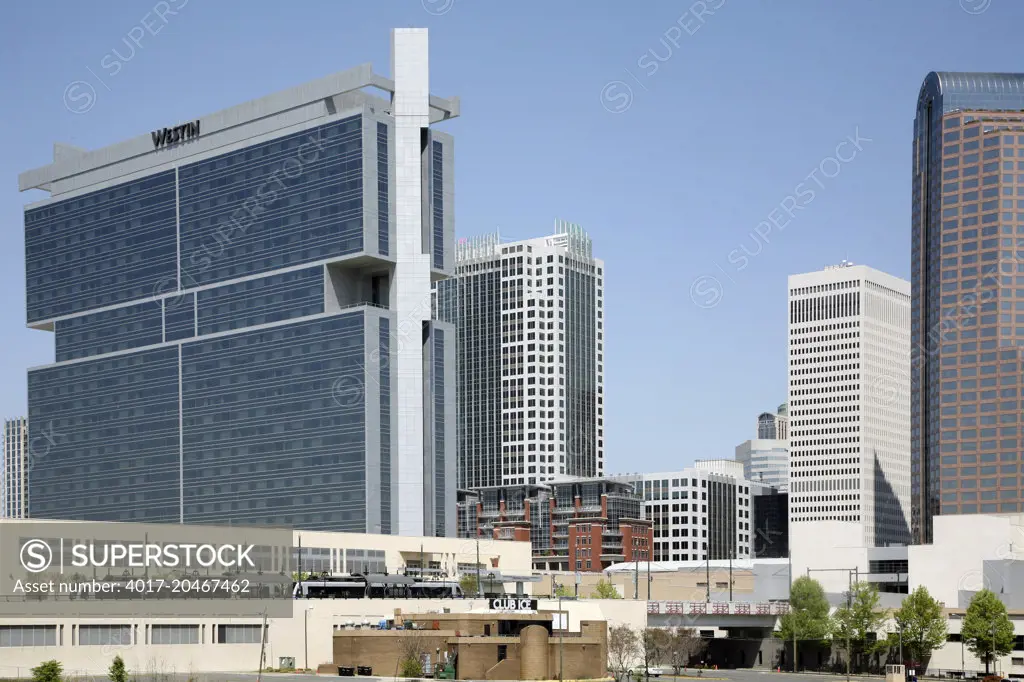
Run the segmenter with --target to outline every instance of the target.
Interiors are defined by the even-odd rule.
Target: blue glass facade
[[[149,301],[139,304],[56,321],[55,348],[57,362],[112,352],[131,348],[158,344],[163,341],[163,309],[160,301]]]
[[[214,523],[228,516],[235,523],[250,525],[287,525],[310,529],[365,529],[365,394],[352,391],[339,400],[332,388],[338,382],[362,382],[364,348],[364,313],[355,312],[182,344],[182,386],[184,515],[187,522]]]
[[[370,250],[388,255],[391,193],[388,146],[390,123],[358,115],[158,172],[148,177],[25,210],[28,322],[53,325],[56,364],[29,371],[29,437],[49,445],[34,461],[31,516],[39,518],[296,526],[313,530],[394,532],[392,474],[393,408],[389,356],[394,323],[384,300],[368,301],[362,273],[367,267],[364,245],[364,173],[378,177]],[[378,136],[376,150],[363,150],[364,132]],[[371,276],[387,278],[389,264],[380,260]],[[346,256],[363,258],[356,268],[345,270]]]
[[[196,119],[194,134],[159,145],[147,134],[93,152],[55,146],[53,163],[19,174],[19,188],[51,193],[25,210],[27,323],[54,334],[55,362],[28,371],[28,440],[35,443],[29,516],[56,519],[288,526],[309,530],[454,535],[455,470],[454,461],[454,330],[439,327],[416,302],[429,300],[429,282],[442,277],[454,238],[452,138],[415,121],[458,116],[458,101],[424,97],[424,89],[398,78],[396,97],[412,97],[430,115],[421,119],[393,119],[389,101],[367,92],[394,84],[362,67]],[[397,41],[395,57],[422,65],[426,43]],[[394,355],[409,372],[390,372]],[[429,256],[430,280],[417,276]],[[420,182],[418,187],[394,183],[397,176]]]
[[[432,384],[434,404],[433,406],[434,416],[432,447],[434,460],[435,528],[435,535],[444,535],[446,513],[454,511],[446,509],[445,498],[445,422],[445,332],[435,326],[433,328],[432,369],[430,380]]]
[[[433,140],[431,148],[431,190],[432,210],[431,214],[433,267],[443,270],[444,264],[444,200],[443,191],[444,183],[443,146],[439,141]]]
[[[390,216],[388,187],[390,179],[389,169],[388,126],[382,122],[377,122],[377,171],[378,193],[378,252],[384,256],[389,255],[389,220]]]
[[[30,440],[44,445],[33,463],[29,514],[33,518],[173,522],[179,521],[179,465],[178,348],[174,346],[37,369],[28,373]]]
[[[184,166],[180,170],[181,288],[188,288],[359,252],[363,248],[362,183],[363,171],[362,116],[356,116]]]
[[[201,290],[197,294],[198,309],[197,314],[198,334],[202,335],[265,324],[324,312],[324,273],[322,265],[311,268],[291,271],[214,288]]]
[[[388,534],[392,532],[391,513],[391,418],[390,363],[382,360],[378,364],[378,378],[380,389],[380,433],[380,497],[381,533]],[[382,359],[390,357],[390,320],[381,317],[379,327],[379,347],[378,358]]]
[[[145,178],[25,211],[27,319],[29,323],[139,299],[152,294],[154,283],[176,274],[175,211],[175,171],[167,171]]]
[[[164,313],[164,333],[165,341],[173,341],[191,338],[196,335],[196,303],[197,293],[193,292],[163,299]]]

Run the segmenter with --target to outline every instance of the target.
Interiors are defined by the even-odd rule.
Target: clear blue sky
[[[524,238],[547,232],[557,217],[584,225],[606,263],[606,440],[609,471],[676,469],[699,458],[732,457],[734,445],[753,435],[756,415],[786,398],[786,275],[849,259],[909,278],[911,132],[918,88],[930,70],[1020,71],[1024,4],[1014,0],[797,1],[705,0],[716,12],[697,20],[685,2],[431,0],[290,2],[166,0],[181,11],[162,22],[152,11],[157,0],[38,2],[6,4],[0,32],[0,180],[0,339],[0,415],[13,416],[26,412],[26,367],[53,361],[52,336],[25,328],[22,205],[43,195],[17,192],[17,173],[49,162],[55,140],[95,148],[214,111],[368,61],[387,74],[390,27],[425,26],[431,30],[432,92],[462,97],[462,117],[444,126],[456,137],[456,231],[461,237],[500,228],[507,237]],[[803,181],[815,198],[794,196],[793,219],[778,207]],[[824,161],[856,130],[868,141],[839,150],[847,162]],[[785,227],[757,237],[757,225],[771,218]]]

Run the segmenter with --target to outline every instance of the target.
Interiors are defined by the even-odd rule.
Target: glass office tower
[[[424,535],[455,535],[454,328],[431,319],[430,284],[453,272],[453,140],[429,124],[458,115],[458,101],[429,96],[426,29],[398,29],[392,35],[392,80],[375,74],[368,65],[91,152],[57,144],[53,164],[21,174],[20,189],[43,189],[51,195],[25,209],[27,315],[29,327],[54,332],[56,362],[28,371],[30,438],[48,437],[47,455],[35,459],[31,480],[30,513],[35,518],[294,526],[302,529]],[[391,95],[382,99],[365,91],[370,86]]]
[[[1024,501],[1024,442],[1020,431],[1021,347],[1024,337],[1024,74],[940,73],[929,73],[920,90],[914,126],[912,232],[912,529],[916,542],[931,542],[933,516],[940,514],[1021,512]]]

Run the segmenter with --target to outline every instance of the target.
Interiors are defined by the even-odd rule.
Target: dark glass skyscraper
[[[55,333],[55,363],[29,370],[29,438],[47,436],[47,453],[32,463],[30,514],[34,518],[285,525],[306,529],[424,535],[455,535],[454,327],[431,319],[430,283],[453,272],[453,140],[429,124],[458,115],[458,102],[428,95],[427,31],[401,28],[392,35],[392,80],[374,74],[368,65],[91,152],[57,145],[52,164],[21,174],[19,188],[48,190],[51,196],[25,209],[27,316],[29,326]],[[367,86],[390,93],[390,100],[369,95]]]
[[[912,231],[912,531],[917,542],[931,542],[933,517],[940,514],[1009,513],[1024,510],[1024,436],[1021,432],[1021,345],[1024,341],[1024,74],[932,73],[921,86],[914,125]]]

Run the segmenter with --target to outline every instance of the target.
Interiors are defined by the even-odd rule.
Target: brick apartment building
[[[643,518],[644,502],[631,485],[602,478],[592,478],[510,486],[495,486],[458,491],[458,532],[460,537],[472,538],[481,537],[532,542],[533,569],[591,572],[599,572],[613,564],[637,560],[646,561],[651,558],[652,524]]]

